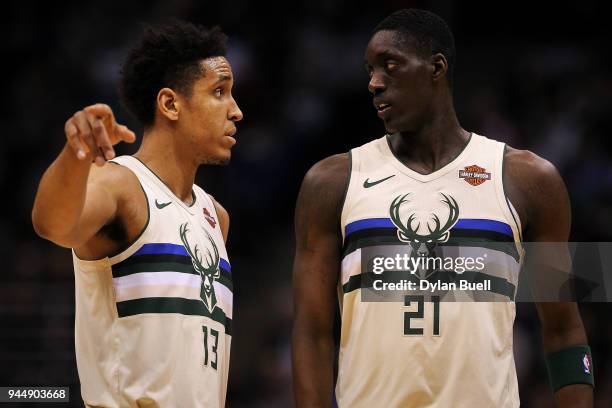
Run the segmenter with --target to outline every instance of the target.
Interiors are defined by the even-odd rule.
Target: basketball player
[[[513,356],[512,333],[515,310],[513,299],[523,255],[521,241],[563,242],[568,240],[570,225],[570,207],[564,183],[553,165],[530,152],[517,150],[463,129],[456,118],[452,95],[452,75],[455,53],[453,36],[444,21],[430,12],[412,9],[395,12],[376,27],[365,52],[365,63],[370,79],[368,87],[388,134],[343,154],[332,156],[314,165],[306,175],[297,201],[296,218],[297,247],[294,268],[295,320],[293,332],[293,363],[295,396],[298,407],[328,407],[332,405],[334,353],[333,330],[335,300],[339,297],[341,324],[336,399],[339,407],[519,407],[519,396]],[[362,273],[361,252],[374,248],[381,253],[411,248],[420,254],[475,254],[491,246],[485,272],[496,283],[489,293],[501,302],[441,302],[422,296],[407,297],[402,303],[362,301],[361,292],[372,287],[372,277]],[[592,376],[590,355],[583,326],[575,303],[541,303],[537,305],[542,324],[542,335],[558,407],[592,407]],[[472,277],[485,276],[470,272]]]
[[[65,124],[66,146],[42,177],[32,213],[34,227],[39,235],[61,246],[73,249],[76,295],[75,337],[77,362],[84,403],[93,407],[223,407],[225,402],[231,339],[232,305],[232,281],[225,243],[230,218],[221,205],[194,183],[196,171],[201,164],[228,164],[237,124],[243,116],[232,96],[233,77],[230,65],[226,58],[226,36],[217,28],[209,30],[188,23],[178,22],[166,26],[148,27],[140,42],[131,50],[123,67],[121,87],[123,102],[144,126],[142,144],[134,156],[115,157],[113,144],[135,141],[134,133],[117,123],[110,108],[101,104],[90,106],[74,114]]]

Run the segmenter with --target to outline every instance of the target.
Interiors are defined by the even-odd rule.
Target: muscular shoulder
[[[325,191],[326,193],[343,194],[349,177],[350,169],[350,161],[348,152],[328,157],[318,162],[309,169],[304,178],[303,187],[307,187],[319,191]]]
[[[311,232],[317,230],[330,232],[335,234],[338,229],[343,200],[350,174],[350,160],[348,152],[331,156],[322,160],[310,168],[304,177],[298,198],[295,213],[296,231],[301,231],[305,233],[305,237]]]
[[[505,169],[512,178],[519,179],[530,186],[539,184],[543,182],[549,182],[557,180],[562,180],[556,168],[552,163],[545,159],[528,150],[520,150],[507,146],[505,154],[505,161],[506,167]]]
[[[102,188],[108,193],[112,194],[118,199],[128,199],[135,195],[142,195],[140,184],[138,179],[134,173],[126,167],[110,162],[102,167],[92,166],[89,179],[89,184],[94,185],[98,188]]]
[[[349,179],[350,171],[350,161],[348,152],[329,157],[313,165],[305,175],[298,198],[295,212],[296,236],[298,248],[307,246],[313,242],[325,242],[330,245],[335,246],[339,245],[339,222],[342,204]]]
[[[560,224],[565,224],[564,218],[567,218],[567,226],[569,230],[569,200],[564,182],[556,167],[550,162],[528,150],[519,150],[507,146],[505,154],[504,175],[504,182],[507,194],[519,213],[524,225],[532,230],[541,230],[542,224],[553,222],[550,215],[559,217]]]

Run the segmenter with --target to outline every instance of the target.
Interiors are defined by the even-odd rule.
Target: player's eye
[[[396,62],[392,60],[388,60],[386,61],[385,62],[385,67],[386,71],[390,72],[394,71],[397,67],[398,66],[397,62]]]
[[[220,97],[222,96],[224,92],[223,88],[216,88],[215,91],[215,96]]]

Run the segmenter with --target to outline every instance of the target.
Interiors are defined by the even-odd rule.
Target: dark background
[[[448,22],[455,35],[458,55],[455,76],[455,98],[459,119],[466,129],[506,142],[516,148],[529,149],[553,162],[563,175],[571,195],[573,214],[572,241],[612,241],[612,151],[611,126],[612,86],[609,59],[611,27],[603,2],[585,0],[564,6],[525,2],[490,2],[480,5],[456,1],[400,1],[360,2],[315,0],[277,4],[241,1],[112,1],[90,3],[67,1],[44,5],[27,1],[3,4],[2,42],[3,88],[3,135],[0,151],[0,181],[4,194],[0,224],[0,254],[4,261],[0,281],[0,385],[70,385],[73,405],[81,404],[74,352],[74,284],[70,252],[36,237],[30,223],[30,211],[39,178],[64,144],[63,124],[75,111],[95,102],[109,103],[120,120],[141,134],[141,130],[119,105],[117,93],[118,70],[128,48],[139,34],[141,22],[163,22],[172,16],[207,25],[218,24],[230,35],[229,56],[236,79],[234,94],[246,118],[238,127],[237,142],[230,167],[200,169],[197,181],[229,210],[232,222],[228,245],[234,275],[235,291],[232,362],[229,381],[228,407],[278,407],[291,406],[290,333],[292,318],[291,269],[293,250],[293,211],[299,185],[306,170],[318,160],[381,136],[385,131],[371,104],[362,58],[372,27],[390,12],[403,7],[421,7],[436,12]],[[526,407],[548,407],[552,402],[541,351],[538,319],[532,304],[519,304],[515,329],[515,350],[522,404]],[[612,328],[608,303],[580,305],[594,355],[597,407],[612,407]],[[120,146],[119,153],[133,153],[137,146]]]

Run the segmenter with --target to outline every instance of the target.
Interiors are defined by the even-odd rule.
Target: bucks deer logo
[[[207,247],[204,259],[197,244],[192,248],[187,238],[187,234],[189,231],[188,222],[180,225],[179,231],[181,240],[184,246],[191,258],[194,269],[200,274],[202,280],[200,292],[200,297],[209,312],[212,312],[217,303],[213,284],[220,276],[219,264],[220,260],[219,252],[213,239],[209,233],[204,230],[213,252]]]
[[[441,193],[442,197],[442,202],[448,207],[449,211],[446,221],[443,224],[437,214],[433,213],[431,219],[425,223],[428,233],[424,234],[418,233],[422,223],[418,221],[415,213],[410,214],[405,223],[401,220],[400,211],[402,205],[409,202],[409,194],[400,195],[395,198],[392,203],[389,211],[391,220],[397,228],[397,236],[400,241],[409,243],[414,254],[418,256],[431,256],[436,246],[440,243],[447,242],[450,236],[450,229],[457,223],[459,216],[459,207],[455,199],[451,196]],[[430,273],[434,271],[427,271]]]

